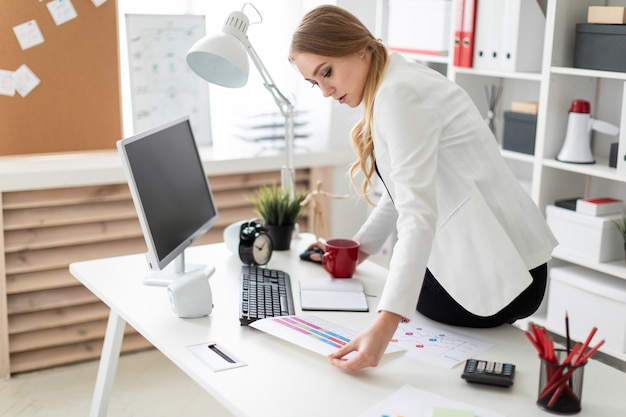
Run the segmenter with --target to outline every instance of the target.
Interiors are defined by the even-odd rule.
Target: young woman
[[[335,6],[323,5],[307,13],[293,35],[289,58],[305,79],[320,89],[323,94],[351,107],[362,107],[363,115],[350,134],[358,158],[350,170],[352,182],[360,170],[365,178],[360,188],[366,199],[377,175],[386,190],[369,217],[354,237],[361,245],[363,258],[379,250],[395,225],[397,236],[384,289],[379,302],[377,320],[347,345],[330,356],[333,365],[348,371],[377,366],[401,319],[410,317],[415,308],[424,315],[442,323],[472,327],[493,327],[529,316],[539,307],[545,292],[548,259],[557,243],[537,207],[507,168],[491,131],[464,90],[437,72],[419,64],[408,62],[396,53],[390,53],[353,14]],[[351,351],[358,352],[347,361],[341,358]]]

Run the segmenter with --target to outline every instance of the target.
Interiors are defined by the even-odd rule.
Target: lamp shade
[[[247,53],[241,41],[236,38],[232,35],[227,33],[221,33],[217,35],[200,39],[191,47],[186,56],[186,59],[189,66],[196,74],[207,81],[224,87],[237,88],[244,86],[247,82],[249,69]]]
[[[235,11],[230,14],[225,22],[221,33],[213,36],[207,36],[199,40],[191,47],[186,56],[187,63],[194,72],[202,78],[211,83],[230,88],[238,88],[244,86],[247,82],[249,70],[247,51],[244,45],[249,21],[245,13]]]

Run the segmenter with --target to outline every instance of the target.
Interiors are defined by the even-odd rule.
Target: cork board
[[[122,137],[122,128],[116,0],[0,0],[0,74],[4,76],[4,85],[0,84],[5,93],[0,95],[0,155],[7,155],[109,149],[115,149],[115,142]],[[33,89],[34,78],[17,79],[18,88],[13,96],[7,94],[7,73],[24,69],[23,64],[40,81]],[[27,23],[20,35],[16,35],[14,28]],[[32,21],[36,21],[43,43],[32,26]],[[30,91],[19,87],[21,81]]]

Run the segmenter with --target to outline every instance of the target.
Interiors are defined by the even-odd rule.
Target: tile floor
[[[224,417],[232,417],[231,413],[224,408],[157,350],[148,350],[143,352],[127,354],[121,356],[108,410],[108,417],[161,417],[178,416],[193,417],[197,416]],[[99,361],[90,361],[85,363],[14,375],[10,380],[0,381],[0,417],[88,417]]]

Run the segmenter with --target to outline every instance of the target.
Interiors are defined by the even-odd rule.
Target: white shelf
[[[501,149],[501,153],[504,158],[507,159],[531,164],[533,163],[535,158],[534,155],[531,155],[504,149]]]
[[[544,159],[542,163],[544,167],[548,167],[570,172],[616,181],[622,182],[626,181],[626,174],[619,173],[616,168],[608,167],[608,160],[604,158],[597,158],[596,163],[594,164],[579,164],[562,162],[555,159]]]
[[[578,256],[575,256],[561,250],[557,247],[553,252],[553,257],[567,262],[574,263],[578,265],[626,280],[626,261],[622,259],[617,261],[600,263],[586,260]]]
[[[465,74],[477,76],[500,78],[506,79],[521,80],[537,81],[541,81],[542,73],[511,72],[496,71],[484,70],[477,70],[472,68],[458,67],[454,67],[453,71],[459,74]]]
[[[573,76],[596,78],[612,79],[621,80],[626,80],[626,73],[620,72],[606,71],[583,69],[578,68],[562,67],[551,67],[550,72],[553,74],[557,74]]]

